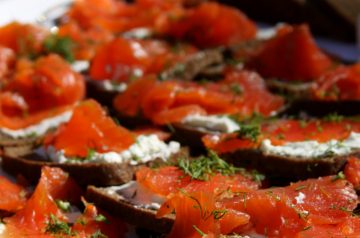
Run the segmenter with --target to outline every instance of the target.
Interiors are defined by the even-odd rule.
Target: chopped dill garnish
[[[261,133],[260,130],[260,126],[257,124],[242,124],[241,123],[240,128],[237,132],[238,137],[244,139],[242,138],[249,139],[254,142],[256,142],[258,138],[258,137]]]
[[[243,176],[253,180],[255,182],[259,183],[265,179],[265,176],[256,170],[247,171],[243,168],[234,167],[234,166],[221,159],[215,152],[210,150],[207,156],[201,156],[195,159],[182,158],[177,160],[176,162],[171,164],[180,168],[187,175],[196,180],[201,180],[206,181],[210,179],[210,177],[217,173],[224,175],[229,176],[237,174],[241,174]]]
[[[71,228],[67,223],[60,220],[55,216],[52,214],[50,214],[50,219],[47,223],[45,229],[45,233],[55,234],[60,235],[71,235],[75,234],[71,231]]]
[[[95,221],[100,222],[106,222],[107,220],[107,219],[104,215],[100,214],[95,217]]]
[[[335,113],[328,114],[328,115],[323,118],[324,121],[333,122],[341,122],[344,118],[344,117],[340,115],[335,112]]]
[[[96,230],[91,236],[91,238],[106,238],[109,236],[107,236],[100,231],[101,230]]]
[[[302,185],[297,187],[296,186],[295,191],[299,191],[304,189],[308,187],[306,185]]]
[[[95,157],[96,150],[91,148],[89,148],[87,152],[87,154],[85,158],[85,160],[89,160],[93,159],[94,155]]]
[[[341,171],[339,173],[332,178],[332,182],[339,180],[345,179],[346,178],[344,173]]]
[[[195,225],[193,225],[193,227],[196,231],[197,233],[198,231],[199,235],[203,236],[202,237],[206,235],[203,231],[202,231]]]
[[[72,40],[72,39],[66,36],[65,37],[54,34],[52,34],[45,39],[43,45],[44,48],[47,53],[55,53],[61,56],[66,60],[69,62],[74,62],[75,59],[73,53],[74,44],[75,44]]]
[[[57,199],[59,200],[55,200],[55,202],[58,207],[59,208],[64,212],[69,212],[70,210],[71,205],[70,204],[69,202],[61,200]]]
[[[233,167],[235,166],[230,165],[219,157],[215,152],[209,151],[207,156],[202,156],[196,159],[192,160],[186,159],[182,159],[178,160],[177,166],[184,171],[185,174],[190,176],[192,179],[201,180],[208,180],[210,176],[215,173],[219,173],[223,175],[234,175],[240,169]]]
[[[228,211],[225,209],[221,209],[223,210],[214,210],[212,211],[212,215],[213,215],[215,220],[218,220],[225,216]]]
[[[243,93],[243,89],[242,88],[239,84],[235,83],[234,83],[230,85],[230,88],[232,92],[236,95],[241,95]]]

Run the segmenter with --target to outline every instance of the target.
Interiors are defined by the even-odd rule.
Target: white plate
[[[0,25],[8,23],[15,20],[22,22],[34,22],[46,11],[51,8],[60,4],[71,2],[71,0],[0,0]]]

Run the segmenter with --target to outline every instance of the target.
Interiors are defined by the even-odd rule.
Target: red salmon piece
[[[146,118],[151,120],[157,124],[162,125],[167,123],[180,122],[187,116],[191,114],[238,114],[243,117],[250,116],[256,113],[266,116],[271,115],[282,108],[284,101],[281,97],[274,95],[268,92],[262,79],[258,74],[247,71],[243,71],[229,70],[225,75],[225,79],[217,82],[211,82],[203,84],[197,84],[193,82],[184,82],[172,80],[164,81],[156,81],[154,77],[150,79],[141,79],[130,84],[129,88],[124,94],[117,96],[114,102],[114,106],[119,112],[129,116],[142,115]],[[137,95],[142,95],[142,97],[137,97]]]
[[[92,64],[90,70],[90,74],[91,78],[97,80],[101,80],[108,79],[116,81],[126,81],[138,72],[142,75],[150,63],[150,56],[146,50],[141,42],[137,40],[130,40],[121,38],[117,38],[111,42],[101,47],[97,53],[92,61]]]
[[[153,122],[156,124],[161,125],[165,125],[181,121],[181,120],[187,116],[192,115],[206,115],[207,113],[202,107],[195,105],[185,105],[187,106],[182,106],[167,110],[160,112],[157,114],[153,116]]]
[[[183,44],[179,44],[176,49],[176,51],[172,50],[171,46],[164,41],[154,40],[137,40],[121,38],[116,38],[116,39],[102,46],[97,52],[92,61],[90,72],[91,78],[97,80],[112,80],[116,82],[128,82],[131,78],[151,74],[157,74],[184,58],[189,54],[196,52],[196,48]]]
[[[167,166],[156,169],[144,168],[139,169],[136,174],[137,182],[138,182],[155,193],[165,196],[179,191],[179,189],[186,192],[190,192],[200,191],[210,193],[218,193],[222,191],[243,192],[258,189],[259,184],[242,175],[237,175],[227,176],[219,174],[210,175],[207,181],[192,179],[179,168],[171,166]]]
[[[331,101],[336,100],[358,100],[360,97],[360,64],[355,64],[350,66],[339,66],[333,70],[328,72],[323,73],[315,82],[315,84],[312,90],[312,95],[313,99],[318,100],[327,100]]]
[[[16,130],[25,128],[40,123],[42,120],[59,115],[73,108],[73,106],[65,106],[33,113],[30,115],[25,114],[28,108],[22,97],[16,94],[6,93],[0,93],[0,127]]]
[[[234,70],[228,70],[225,76],[223,83],[231,88],[233,92],[239,94],[243,97],[239,103],[238,107],[241,108],[240,114],[247,115],[251,115],[255,112],[263,115],[268,116],[275,113],[283,107],[284,102],[283,98],[273,94],[268,91],[264,79],[260,75],[255,72],[243,70],[242,71]]]
[[[219,154],[222,154],[227,152],[231,152],[235,151],[239,149],[246,149],[257,148],[259,145],[259,141],[256,142],[251,140],[239,138],[236,134],[223,134],[221,135],[205,135],[202,139],[203,144],[204,142],[205,147],[214,151]]]
[[[191,192],[181,191],[168,197],[167,201],[162,205],[157,214],[160,217],[172,213],[175,209],[176,219],[169,237],[175,237],[176,234],[182,234],[182,237],[217,237],[221,234],[225,235],[230,233],[243,234],[255,233],[271,238],[285,238],[296,237],[300,238],[311,237],[332,237],[358,237],[360,230],[360,218],[352,216],[351,212],[357,207],[358,197],[352,185],[347,181],[337,176],[329,176],[317,179],[311,179],[292,184],[286,187],[257,190],[251,190],[247,192],[236,193],[231,197],[218,196],[217,194],[200,191]]]
[[[359,158],[355,157],[350,157],[348,160],[344,170],[345,175],[347,180],[352,183],[357,190],[360,190],[360,162]]]
[[[156,77],[147,77],[136,80],[129,85],[126,91],[116,96],[113,104],[117,111],[125,115],[134,117],[141,114],[141,106],[144,100],[144,96],[156,85]]]
[[[2,176],[0,176],[0,188],[1,186],[0,195],[0,210],[6,211],[13,212],[17,211],[23,208],[26,202],[26,193],[27,195],[25,188],[12,182],[6,178]]]
[[[298,238],[317,237],[315,238],[326,238],[330,237],[339,238],[345,237],[350,238],[356,238],[360,236],[360,219],[357,217],[349,217],[342,220],[344,221],[339,224],[335,225],[329,225],[317,226],[313,227],[311,226],[307,227],[307,229],[303,231],[298,233],[295,237]]]
[[[16,59],[16,57],[15,52],[11,49],[6,47],[0,46],[0,85],[1,85],[3,80],[8,76],[10,72],[14,67]]]
[[[173,104],[176,97],[176,92],[181,89],[181,83],[174,81],[163,81],[165,82],[160,82],[156,84],[143,96],[143,100],[141,106],[143,115],[147,118],[152,119],[156,115],[161,112],[169,109]]]
[[[266,124],[262,128],[262,132],[266,138],[270,138],[275,144],[282,144],[285,142],[290,142],[310,140],[315,140],[319,142],[326,142],[333,139],[337,140],[341,140],[346,139],[349,135],[351,131],[356,132],[360,131],[360,123],[353,121],[343,119],[342,121],[336,122],[321,120],[302,121],[296,120],[280,120]]]
[[[168,237],[217,237],[221,234],[229,234],[238,227],[248,224],[249,220],[249,215],[231,209],[224,211],[216,202],[216,195],[203,192],[183,193],[179,192],[168,199],[161,207],[158,211],[157,216],[160,217],[175,211],[176,217],[175,222]]]
[[[20,95],[16,93],[6,92],[0,92],[0,114],[4,117],[22,117],[24,113],[24,112],[28,111],[28,106],[23,97]]]
[[[227,94],[223,92],[219,92],[218,88],[215,90],[199,87],[194,85],[189,87],[184,86],[183,88],[176,93],[176,97],[174,103],[172,107],[176,107],[183,106],[191,104],[198,105],[206,110],[210,114],[236,113],[239,109],[238,105],[236,104],[239,98],[231,93]]]
[[[339,179],[335,176],[331,176],[317,179],[311,179],[301,182],[296,183],[284,188],[277,188],[257,191],[248,193],[235,198],[229,199],[224,201],[224,207],[234,209],[249,214],[251,222],[258,233],[267,235],[270,237],[293,237],[297,234],[312,227],[328,225],[335,225],[340,224],[346,219],[350,217],[349,211],[355,210],[358,203],[358,198],[351,184],[347,180]]]
[[[189,41],[200,47],[213,47],[225,45],[226,46],[255,38],[256,32],[257,31],[255,23],[248,19],[240,10],[216,3],[203,3],[196,7],[186,11],[182,10],[174,11],[168,13],[161,16],[164,19],[158,21],[156,27],[157,31],[165,35],[169,35],[177,39],[184,39]]]
[[[54,134],[47,137],[45,141],[45,145],[53,145],[58,150],[63,150],[67,156],[74,156],[84,158],[87,156],[89,150],[93,149],[99,153],[112,151],[117,152],[121,152],[135,142],[135,137],[131,132],[115,123],[111,118],[107,116],[103,108],[95,100],[88,100],[83,102],[74,109],[73,114],[70,120],[67,124],[61,126]]]
[[[164,141],[168,140],[171,136],[171,134],[162,130],[159,128],[151,126],[147,126],[143,127],[140,127],[133,130],[131,131],[134,133],[139,136],[140,135],[156,135],[160,140]]]
[[[183,172],[176,167],[172,167],[164,167],[157,169],[151,169],[147,167],[143,167],[139,169],[136,173],[136,180],[145,187],[149,189],[153,192],[165,196],[173,192],[177,192],[179,188],[183,188],[190,183],[190,177],[182,177]]]
[[[23,59],[18,62],[15,76],[5,85],[3,90],[17,93],[21,95],[29,106],[29,114],[43,110],[51,109],[60,106],[71,105],[82,99],[85,94],[85,84],[82,76],[72,70],[70,65],[66,63],[63,59],[56,55],[48,55],[50,56],[41,57],[33,63]]]
[[[109,30],[121,30],[124,21],[119,17],[121,12],[126,11],[127,7],[126,3],[113,0],[77,0],[69,10],[66,15],[67,17],[76,22],[84,29],[94,28],[98,27],[103,28]],[[118,29],[113,29],[116,27]]]
[[[277,120],[262,124],[260,127],[260,134],[258,137],[256,142],[246,138],[241,138],[235,134],[224,134],[220,136],[207,135],[201,139],[206,147],[219,153],[231,152],[240,149],[257,149],[263,139],[270,139],[273,145],[281,145],[287,142],[294,142],[310,140],[314,140],[321,143],[333,140],[344,140],[349,136],[351,132],[360,132],[360,123],[356,122],[357,121],[344,120],[337,122],[314,120],[309,121],[289,120]]]
[[[37,237],[52,237],[51,235],[43,233],[45,232],[51,214],[60,220],[66,222],[66,218],[56,204],[54,199],[63,199],[68,197],[61,196],[64,194],[71,194],[71,196],[78,194],[77,191],[80,191],[78,187],[74,188],[73,186],[69,186],[69,184],[73,184],[67,174],[60,169],[56,168],[43,167],[42,171],[41,178],[34,192],[24,207],[13,216],[8,218],[5,218],[6,228],[3,234],[6,237],[26,237],[30,236]],[[53,187],[55,184],[56,188]]]
[[[101,235],[110,238],[124,237],[127,229],[124,223],[119,220],[112,217],[105,213],[98,210],[93,204],[83,201],[85,206],[85,210],[81,216],[77,218],[75,223],[72,227],[72,231],[77,233],[82,237],[101,237]]]
[[[110,32],[103,29],[96,28],[92,28],[85,30],[86,29],[81,29],[79,25],[75,22],[71,21],[60,26],[59,27],[58,35],[64,37],[68,37],[75,43],[73,46],[73,52],[76,60],[90,60],[94,57],[96,52],[102,44],[104,44],[112,40],[114,37]]]
[[[311,81],[316,79],[323,73],[331,68],[333,63],[331,59],[328,57],[319,49],[314,40],[307,25],[291,26],[285,25],[279,28],[276,36],[268,41],[254,58],[249,61],[249,66],[255,69],[263,76],[268,78],[273,77],[285,80]]]
[[[35,25],[27,24],[23,24],[16,22],[12,22],[0,28],[0,45],[10,48],[15,51],[17,55],[21,55],[26,56],[33,55],[41,52],[44,39],[50,34],[47,30]]]

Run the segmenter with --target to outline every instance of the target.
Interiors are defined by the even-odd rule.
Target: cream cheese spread
[[[25,138],[31,136],[35,136],[33,135],[40,136],[41,136],[47,133],[50,129],[58,127],[60,125],[69,121],[72,115],[72,111],[67,111],[63,113],[53,117],[45,119],[39,122],[38,124],[34,125],[21,129],[14,130],[6,128],[0,128],[0,134],[16,139],[21,138]]]
[[[266,155],[270,155],[284,157],[293,157],[306,159],[326,157],[329,156],[340,156],[349,154],[355,151],[360,150],[360,133],[351,132],[348,138],[342,141],[335,140],[331,140],[327,142],[321,143],[313,140],[297,142],[288,142],[282,145],[272,145],[271,141],[268,139],[263,140],[260,147],[261,151]]]
[[[225,116],[211,115],[212,116],[194,115],[190,115],[186,117],[185,117],[182,122],[183,125],[192,127],[208,132],[210,132],[231,133],[240,129],[239,125],[234,121],[229,118],[230,117]]]
[[[141,135],[137,137],[136,142],[127,149],[121,152],[111,152],[101,153],[95,152],[86,162],[94,162],[117,163],[123,163],[128,162],[132,165],[142,164],[156,159],[160,159],[166,161],[174,154],[180,151],[180,145],[178,142],[172,141],[167,144],[159,139],[156,135]],[[70,159],[65,156],[64,151],[58,151],[52,146],[48,146],[45,153],[49,156],[52,161],[60,163],[72,163],[85,162],[84,160],[74,160]]]

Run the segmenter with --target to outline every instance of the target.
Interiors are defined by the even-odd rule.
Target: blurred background
[[[231,5],[236,6],[244,11],[249,17],[261,22],[273,24],[279,22],[299,23],[308,22],[312,30],[316,35],[334,39],[346,42],[356,42],[357,38],[357,25],[360,14],[360,0],[221,0],[221,2]]]
[[[360,60],[360,0],[221,0],[220,2],[237,7],[242,10],[251,18],[258,22],[263,26],[272,26],[280,22],[286,22],[296,24],[307,22],[310,26],[312,32],[316,37],[318,43],[321,47],[329,52],[339,56],[346,61],[352,62]]]
[[[286,22],[295,24],[307,22],[310,26],[313,33],[317,38],[318,43],[324,48],[348,61],[355,61],[360,59],[360,0],[219,0],[220,2],[240,8],[243,11],[251,18],[257,21],[261,27],[270,27],[280,22]],[[43,12],[52,7],[63,3],[71,2],[71,0],[0,0],[0,25],[15,20],[30,22],[34,22]]]

